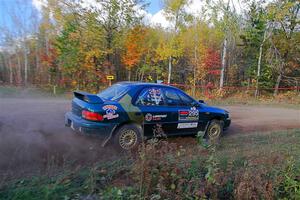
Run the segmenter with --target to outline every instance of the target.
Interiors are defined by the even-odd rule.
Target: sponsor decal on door
[[[177,129],[178,127],[178,129],[193,128],[197,128],[198,124],[198,122],[193,122],[191,123],[178,123]]]
[[[151,113],[147,113],[145,116],[145,120],[148,121],[158,121],[162,119],[162,118],[166,118],[167,116],[167,114],[163,114],[153,115]]]

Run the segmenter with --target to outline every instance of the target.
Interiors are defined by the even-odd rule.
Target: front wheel
[[[118,129],[114,137],[114,144],[119,148],[122,150],[130,150],[138,146],[142,139],[141,137],[142,131],[141,127],[137,126],[139,125],[131,124],[128,124],[124,125]]]
[[[212,141],[218,140],[221,136],[223,132],[223,122],[219,120],[212,120],[209,125],[206,132],[206,138]]]

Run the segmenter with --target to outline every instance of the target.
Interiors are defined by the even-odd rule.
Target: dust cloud
[[[111,160],[118,158],[121,155],[110,146],[105,148],[101,147],[102,141],[96,137],[89,137],[82,135],[75,134],[70,128],[64,126],[64,113],[71,109],[71,100],[49,97],[45,97],[36,95],[32,96],[30,93],[25,92],[12,97],[4,97],[0,95],[0,183],[8,179],[26,177],[40,174],[51,173],[66,168],[71,169],[91,165],[96,162]]]

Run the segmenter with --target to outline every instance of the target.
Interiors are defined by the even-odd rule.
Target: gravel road
[[[55,170],[56,166],[63,167],[68,165],[76,167],[103,160],[103,158],[108,159],[114,159],[118,154],[112,147],[104,148],[101,147],[101,141],[93,137],[88,137],[74,134],[69,128],[64,127],[64,113],[70,109],[70,101],[61,99],[51,98],[46,99],[44,98],[31,99],[27,98],[0,98],[0,180],[6,177],[28,175],[38,172]],[[226,106],[224,108],[231,112],[232,125],[227,132],[228,138],[232,134],[241,134],[259,131],[268,131],[295,128],[300,128],[300,110],[283,108],[277,108],[258,106]],[[191,136],[190,140],[194,140]]]

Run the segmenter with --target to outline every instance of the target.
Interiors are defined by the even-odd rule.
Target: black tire
[[[206,131],[206,138],[211,141],[214,141],[219,140],[220,136],[221,137],[223,133],[223,122],[219,120],[212,120],[209,125]]]
[[[142,128],[136,124],[126,124],[117,129],[113,139],[114,144],[118,149],[127,151],[133,149],[137,147],[142,140]]]

